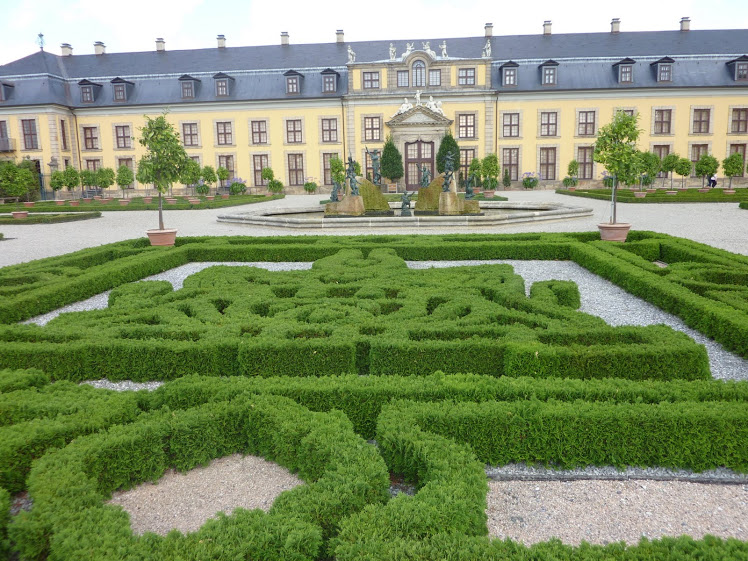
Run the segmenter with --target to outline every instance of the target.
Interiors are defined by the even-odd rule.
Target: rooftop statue
[[[491,57],[491,53],[492,49],[490,39],[487,39],[486,43],[483,50],[482,56],[485,57]]]
[[[401,114],[411,109],[412,109],[413,105],[409,103],[407,98],[404,98],[404,102],[397,111],[394,116]]]
[[[356,54],[352,49],[350,45],[349,45],[347,50],[348,52],[348,62],[349,64],[355,62],[356,58]]]
[[[448,58],[446,40],[445,40],[438,46],[441,50],[441,57],[444,58]]]
[[[422,42],[423,49],[427,54],[433,58],[436,58],[436,54],[434,51],[430,49],[430,42],[428,41],[426,42]]]
[[[406,57],[413,51],[413,43],[407,43],[406,41],[406,51],[405,51],[403,56]]]
[[[391,61],[392,61],[396,60],[397,56],[396,49],[393,44],[394,43],[390,43],[389,50],[389,56]]]

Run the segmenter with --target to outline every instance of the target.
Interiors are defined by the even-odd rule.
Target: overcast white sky
[[[347,41],[382,39],[404,40],[481,36],[485,22],[494,23],[494,35],[541,34],[543,20],[552,20],[554,33],[585,32],[608,32],[613,17],[621,18],[621,31],[676,30],[682,16],[691,17],[691,29],[748,29],[748,9],[744,0],[629,0],[625,2],[609,2],[597,0],[536,0],[500,3],[495,0],[470,0],[464,4],[442,0],[388,0],[352,2],[344,0],[118,0],[6,0],[0,24],[0,66],[38,51],[37,35],[43,32],[46,51],[60,55],[60,43],[67,42],[73,46],[75,54],[92,54],[94,41],[104,41],[108,52],[146,51],[155,49],[155,37],[164,37],[167,50],[215,47],[217,34],[225,34],[228,46],[279,44],[281,31],[289,31],[291,44],[334,42],[336,29],[343,29]]]

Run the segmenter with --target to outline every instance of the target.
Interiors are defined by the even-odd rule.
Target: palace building
[[[333,43],[294,45],[285,31],[275,46],[228,47],[220,34],[215,48],[169,51],[161,38],[151,52],[108,53],[103,42],[94,44],[94,54],[75,55],[70,44],[63,44],[60,56],[42,51],[0,67],[0,159],[32,159],[42,174],[71,165],[82,170],[135,165],[144,152],[137,140],[145,115],[155,116],[166,110],[189,155],[203,165],[223,166],[253,188],[264,186],[261,169],[270,166],[291,192],[302,189],[305,180],[331,187],[330,157],[352,157],[368,167],[367,150],[380,149],[390,134],[405,159],[406,175],[400,183],[412,188],[419,184],[419,166],[434,167],[441,137],[450,130],[460,146],[462,172],[473,158],[495,153],[514,181],[533,171],[546,183],[562,180],[569,160],[578,160],[580,180],[600,179],[604,169],[591,158],[597,129],[611,120],[616,110],[637,113],[642,131],[639,147],[662,156],[672,152],[695,161],[707,153],[720,160],[737,151],[745,158],[748,132],[748,30],[691,30],[689,18],[682,18],[679,29],[653,32],[622,32],[615,18],[608,33],[553,34],[551,22],[544,22],[542,35],[493,36],[491,23],[477,37],[349,42],[339,30]]]

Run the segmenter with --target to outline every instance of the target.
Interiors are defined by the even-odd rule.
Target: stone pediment
[[[450,126],[454,121],[437,112],[430,109],[423,105],[418,105],[400,113],[396,114],[386,124],[390,127],[427,126]]]

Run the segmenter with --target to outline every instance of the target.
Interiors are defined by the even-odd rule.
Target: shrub
[[[318,188],[318,185],[314,182],[306,182],[304,185],[304,190],[308,193],[312,194],[315,193]]]
[[[523,174],[522,183],[523,187],[528,188],[534,188],[538,185],[539,181],[538,177],[536,176],[534,172],[527,172]]]
[[[229,188],[230,194],[235,195],[240,195],[246,193],[246,181],[240,178],[235,177],[231,181]]]

